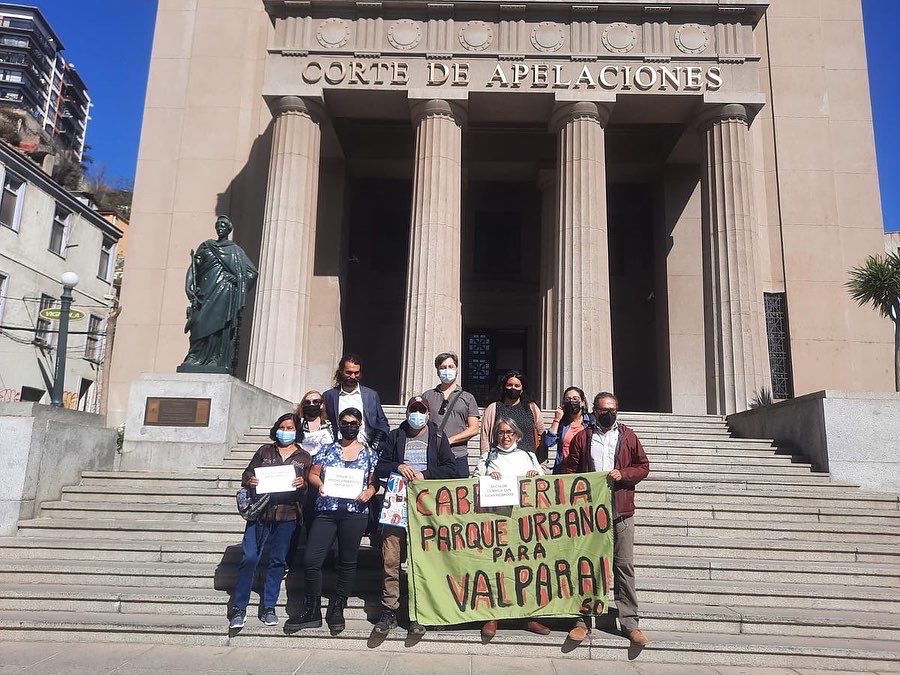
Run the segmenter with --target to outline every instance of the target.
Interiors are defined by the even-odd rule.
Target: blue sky
[[[88,140],[95,163],[94,170],[104,167],[108,177],[131,180],[134,174],[157,0],[31,0],[41,8],[65,44],[67,58],[77,66],[88,86],[95,104],[88,132]],[[900,133],[897,117],[900,110],[900,87],[896,87],[896,36],[900,31],[900,2],[896,0],[863,0],[873,109],[885,225],[887,230],[900,230]]]
[[[94,104],[87,132],[87,143],[91,146],[89,153],[94,159],[94,171],[104,167],[108,179],[133,179],[139,142],[144,99],[157,0],[13,0],[38,6],[42,11],[64,44],[66,58],[75,65],[87,85]]]

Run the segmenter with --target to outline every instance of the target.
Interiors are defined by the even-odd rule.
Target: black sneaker
[[[279,621],[275,612],[274,608],[266,608],[263,613],[260,619],[265,625],[270,626],[274,626],[278,625]]]
[[[244,627],[246,622],[246,611],[240,610],[235,610],[229,624],[229,630],[235,630],[240,629]]]
[[[374,627],[375,632],[382,635],[386,635],[398,625],[396,615],[394,611],[386,608],[384,608],[377,622]]]
[[[423,636],[426,632],[426,627],[416,621],[411,620],[408,631],[410,635],[419,636]]]

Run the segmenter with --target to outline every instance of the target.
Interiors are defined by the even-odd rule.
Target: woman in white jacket
[[[496,445],[483,454],[477,466],[477,475],[482,476],[490,476],[496,480],[507,476],[530,477],[544,475],[544,470],[533,452],[521,449],[518,446],[523,434],[516,422],[508,418],[502,417],[495,422],[491,438],[496,439]],[[550,629],[537,621],[529,620],[525,627],[528,631],[542,635],[549,635]],[[495,636],[497,629],[497,620],[492,620],[485,623],[481,630],[482,635],[487,641]]]

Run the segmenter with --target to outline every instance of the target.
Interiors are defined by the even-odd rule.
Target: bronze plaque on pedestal
[[[205,427],[209,426],[211,399],[203,398],[147,397],[146,401],[144,421],[144,425],[151,426],[186,427]]]

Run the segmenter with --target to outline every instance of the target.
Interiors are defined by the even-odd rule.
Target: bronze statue
[[[228,238],[233,228],[229,217],[222,215],[217,218],[215,227],[218,239],[204,241],[196,251],[191,250],[191,263],[187,272],[185,289],[190,305],[187,310],[185,333],[190,333],[190,350],[183,363],[177,368],[177,372],[232,373],[241,318],[247,295],[258,275],[258,271],[242,248]]]

